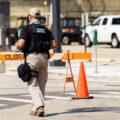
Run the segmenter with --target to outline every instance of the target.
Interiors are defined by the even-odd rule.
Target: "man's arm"
[[[21,50],[24,46],[25,44],[25,40],[24,39],[20,39],[20,41],[19,39],[16,45],[17,49]]]
[[[57,48],[57,44],[55,39],[54,38],[51,42],[51,44],[50,49],[54,49]]]

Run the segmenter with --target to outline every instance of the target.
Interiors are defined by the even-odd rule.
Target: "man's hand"
[[[24,39],[20,39],[20,41],[19,39],[16,45],[17,49],[21,50],[24,46],[25,44],[25,40]]]
[[[51,43],[50,49],[54,49],[58,47],[57,46],[56,40],[52,40]]]

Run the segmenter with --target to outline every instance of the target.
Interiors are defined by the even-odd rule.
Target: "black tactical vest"
[[[48,52],[50,48],[50,45],[48,33],[47,29],[45,27],[38,24],[32,24],[30,25],[31,29],[31,33],[32,35],[31,39],[30,39],[26,49],[28,50],[25,50],[29,53],[38,52],[36,53]]]

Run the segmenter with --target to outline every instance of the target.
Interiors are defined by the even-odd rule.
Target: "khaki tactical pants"
[[[28,82],[28,86],[30,94],[32,99],[33,105],[32,111],[36,112],[35,111],[41,106],[44,106],[44,99],[45,91],[45,87],[48,77],[48,63],[47,54],[45,53],[46,54],[40,53],[36,54],[29,54],[27,57],[27,62],[28,62],[30,67],[38,72],[38,77],[36,77],[38,78],[34,77],[29,81]]]

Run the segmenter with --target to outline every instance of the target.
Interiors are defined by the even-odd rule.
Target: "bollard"
[[[97,58],[97,46],[98,40],[97,36],[98,38],[97,30],[94,30],[94,33],[93,44],[95,47],[95,65],[96,69],[95,67],[95,73],[98,73],[98,69]]]

